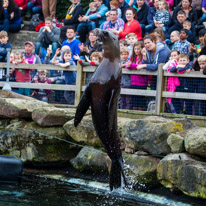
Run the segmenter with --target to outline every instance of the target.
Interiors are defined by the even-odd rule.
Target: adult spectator
[[[182,10],[184,11],[186,15],[193,25],[196,25],[197,21],[197,13],[195,9],[191,6],[192,0],[182,0],[181,4],[176,7],[173,13],[172,17],[173,23],[177,23],[178,22],[177,17],[179,11]]]
[[[148,13],[147,19],[148,25],[146,25],[145,30],[146,34],[147,34],[153,31],[155,27],[154,19],[157,9],[158,11],[159,5],[159,0],[154,0],[154,6],[150,7]]]
[[[68,9],[64,22],[64,24],[61,28],[61,36],[60,34],[61,41],[64,41],[66,38],[66,33],[67,29],[69,26],[73,26],[75,29],[76,30],[78,24],[80,23],[78,19],[80,15],[81,16],[84,15],[84,10],[82,4],[81,5],[80,0],[72,0],[72,4],[71,5]]]
[[[167,44],[165,44],[161,42],[156,42],[156,40],[154,36],[150,35],[146,35],[143,40],[145,48],[142,51],[143,59],[142,64],[138,65],[137,69],[146,69],[152,71],[154,71],[158,69],[158,65],[161,63],[165,63],[169,60],[170,52],[170,51],[166,45]]]
[[[79,45],[80,44],[82,43],[77,39],[76,40],[75,35],[76,35],[74,27],[71,26],[67,28],[67,30],[66,34],[67,38],[62,44],[62,46],[68,45],[70,48],[72,52],[72,58],[75,55],[79,55],[80,52]]]
[[[56,8],[57,0],[43,0],[42,3],[42,10],[44,17],[45,20],[47,17],[51,17],[54,21],[55,20],[56,12]]]
[[[133,6],[135,9],[137,13],[137,20],[140,24],[142,32],[144,33],[145,29],[145,25],[147,25],[147,19],[149,8],[149,7],[145,2],[145,0],[137,0],[137,3]]]
[[[24,43],[25,45],[25,50],[24,57],[25,61],[26,61],[30,64],[41,64],[41,61],[38,55],[34,54],[33,52],[35,48],[35,46],[33,42],[29,41],[28,41]],[[35,70],[34,69],[31,73],[31,79],[33,79],[37,71]]]
[[[85,57],[85,55],[89,57],[90,57],[90,55],[94,52],[102,52],[103,48],[102,44],[98,41],[97,42],[98,36],[95,35],[93,31],[91,31],[89,32],[88,41],[84,44],[79,45],[80,51],[80,55],[79,53],[80,58],[83,57]]]
[[[21,13],[21,16],[25,16],[26,14],[27,8],[28,0],[15,0],[15,2],[19,8]]]
[[[109,14],[110,20],[103,23],[103,30],[108,30],[112,28],[114,28],[118,31],[123,30],[124,28],[124,24],[125,24],[123,20],[122,19],[118,17],[118,11],[116,9],[112,9]]]
[[[31,17],[35,14],[42,14],[42,0],[31,0],[29,3],[28,1],[27,8],[29,10]]]
[[[167,40],[166,42],[170,49],[173,50],[174,44],[176,42],[180,40],[180,32],[175,30],[176,31],[171,32],[170,36],[170,40]]]
[[[176,30],[179,31],[183,28],[183,23],[187,18],[186,13],[182,10],[180,10],[177,15],[177,23],[176,23],[172,26],[171,26],[166,34],[166,39],[169,39],[170,37],[171,32]],[[194,25],[192,23],[191,28],[192,33],[190,34],[189,35],[187,39],[189,42],[194,43],[195,41],[195,37],[196,37],[195,35],[196,33]]]
[[[119,36],[120,39],[125,39],[126,34],[133,33],[135,33],[137,36],[137,40],[142,40],[142,34],[141,27],[139,23],[136,19],[136,12],[134,8],[128,8],[126,11],[126,16],[127,22],[124,27],[124,30],[122,31],[118,31],[115,29],[113,28],[109,30],[114,33],[114,34]]]
[[[131,8],[130,7],[125,1],[126,0],[118,0],[119,4],[119,9],[120,7],[121,11],[122,16],[121,16],[125,23],[127,22],[126,15],[125,17],[125,12],[127,8]]]
[[[37,42],[35,46],[35,53],[38,54],[39,54],[41,46],[42,47],[46,49],[50,46],[48,45],[52,45],[52,54],[54,55],[56,53],[56,49],[59,47],[60,47],[59,41],[60,35],[60,28],[57,27],[52,25],[52,19],[51,17],[47,17],[45,20],[45,26],[40,29],[37,39]]]
[[[89,31],[89,27],[88,29],[86,22],[89,20],[92,20],[97,19],[97,25],[95,26],[99,27],[106,19],[105,13],[109,10],[108,9],[103,3],[103,0],[94,0],[95,4],[96,2],[97,9],[97,13],[96,13],[89,15],[90,11],[90,7],[87,11],[85,15],[86,16],[81,16],[77,19],[82,23],[79,24],[77,28],[78,34],[80,36],[80,40],[81,42],[85,42],[86,40],[86,35]]]
[[[4,0],[3,3],[3,5],[0,4],[0,10],[2,22],[0,22],[0,31],[5,30],[3,31],[10,32],[16,32],[20,31],[22,22],[21,18],[21,14],[19,9],[14,0]]]

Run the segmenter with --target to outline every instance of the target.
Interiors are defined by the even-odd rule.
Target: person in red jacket
[[[28,0],[14,0],[19,8],[19,9],[21,12],[21,16],[25,16],[26,15],[27,7]]]
[[[127,10],[126,8],[125,14],[127,21],[127,22],[124,26],[124,27],[123,31],[118,31],[115,29],[114,28],[110,29],[108,29],[120,38],[120,40],[125,39],[125,35],[129,33],[135,33],[137,36],[138,41],[141,40],[142,40],[142,34],[141,27],[139,23],[136,19],[136,10],[135,12],[134,8],[128,8]]]

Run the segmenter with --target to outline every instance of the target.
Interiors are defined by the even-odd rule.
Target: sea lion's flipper
[[[89,91],[89,87],[88,86],[85,90],[85,91],[82,96],[77,108],[74,121],[74,125],[76,128],[81,121],[83,117],[87,111],[90,105]]]
[[[112,161],[111,169],[110,174],[110,190],[112,191],[113,189],[125,186],[127,186],[127,184],[125,176],[123,170],[123,160],[121,156],[118,160],[116,160]],[[123,177],[124,185],[120,185],[122,184],[121,177]]]

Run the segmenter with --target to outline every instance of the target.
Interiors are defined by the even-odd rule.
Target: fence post
[[[75,106],[77,106],[79,102],[81,97],[82,83],[83,67],[81,64],[80,65],[78,61],[77,65],[76,69],[77,68],[76,83],[75,98]]]
[[[163,79],[164,81],[163,72],[163,64],[159,64],[158,69],[157,80],[156,95],[156,111],[155,111],[158,116],[161,112],[163,112],[164,111],[163,104],[162,94],[164,82]]]

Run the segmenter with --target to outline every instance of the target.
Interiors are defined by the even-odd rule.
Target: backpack
[[[40,14],[36,14],[34,15],[33,15],[30,21],[29,31],[30,30],[31,31],[35,31],[35,27],[38,25],[40,25],[38,24],[44,21],[42,19],[41,21]]]

